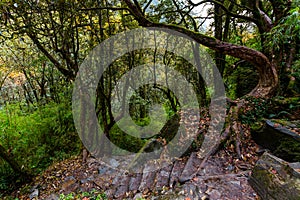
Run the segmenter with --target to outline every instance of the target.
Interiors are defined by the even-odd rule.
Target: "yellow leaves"
[[[242,38],[242,42],[245,43],[249,40],[254,38],[256,35],[252,33],[246,32],[244,32],[241,34]]]
[[[10,73],[8,77],[13,79],[19,77],[23,75],[22,73],[15,71],[14,71]]]

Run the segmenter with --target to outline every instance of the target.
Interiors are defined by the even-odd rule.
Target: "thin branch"
[[[187,29],[188,25],[185,19],[185,17],[180,9],[179,5],[176,3],[176,0],[172,0],[173,3],[179,12],[180,15],[182,19],[181,20],[178,24],[181,24],[183,21]]]
[[[38,48],[57,68],[61,73],[67,77],[72,79],[73,78],[75,78],[71,76],[71,78],[70,76],[71,74],[70,73],[67,69],[63,68],[63,66],[48,52],[36,37],[36,36],[32,34],[29,32],[27,32],[27,34]]]
[[[210,48],[227,54],[236,57],[247,60],[256,66],[261,66],[262,62],[269,66],[271,65],[269,59],[265,55],[260,52],[245,46],[241,46],[221,41],[203,34],[189,30],[185,28],[171,24],[157,23],[149,21],[146,17],[141,14],[138,9],[130,0],[122,0],[127,4],[131,11],[131,14],[135,16],[136,20],[144,27],[155,27],[171,29],[187,35],[193,39],[201,44],[206,46]],[[249,54],[241,54],[240,51],[247,51]],[[255,59],[253,58],[254,54],[259,57]]]
[[[127,8],[121,7],[95,7],[91,8],[87,8],[77,9],[80,11],[90,11],[105,10],[110,10],[114,11],[123,10],[131,11]]]
[[[237,18],[246,20],[254,23],[257,24],[258,22],[257,20],[251,17],[246,16],[233,13],[226,8],[226,6],[222,5],[224,4],[218,1],[212,0],[205,0],[200,2],[196,4],[194,3],[190,0],[188,0],[189,3],[194,6],[198,6],[205,3],[211,3],[219,5],[223,10],[224,11],[225,11],[227,15]]]
[[[149,7],[153,0],[150,0],[143,9],[143,13],[145,14],[146,9]]]
[[[135,5],[142,14],[143,12],[137,0],[133,0],[133,1]]]

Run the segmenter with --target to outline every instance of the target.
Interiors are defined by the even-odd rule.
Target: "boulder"
[[[265,152],[258,161],[253,169],[251,176],[249,178],[249,182],[255,191],[259,194],[262,199],[267,200],[300,200],[300,163],[289,163],[269,153]]]
[[[258,130],[252,130],[252,137],[257,144],[261,146],[265,149],[268,149],[274,155],[289,162],[300,162],[300,135],[297,134],[291,131],[285,127],[273,122],[267,119],[263,127]]]

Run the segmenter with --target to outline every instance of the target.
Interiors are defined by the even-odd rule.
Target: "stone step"
[[[138,189],[140,191],[153,190],[155,182],[156,174],[157,172],[155,166],[156,165],[151,162],[145,166],[145,167],[143,171],[142,179],[140,185]]]
[[[136,193],[138,191],[142,178],[143,174],[142,173],[139,173],[131,175],[131,177],[129,183],[129,191],[134,192],[132,193]]]
[[[181,176],[180,174],[179,181],[181,182],[185,182],[191,179],[193,175],[197,171],[199,166],[201,163],[201,159],[199,158],[198,157],[196,152],[192,152],[183,170]]]
[[[169,186],[169,181],[171,177],[172,167],[173,169],[173,163],[169,163],[165,162],[163,165],[162,169],[157,173],[156,181],[156,185],[155,187],[157,191],[161,191],[162,190],[164,186]]]
[[[128,174],[123,174],[123,176],[118,177],[117,181],[118,181],[115,189],[116,189],[114,196],[117,199],[123,199],[128,191],[129,189],[130,178]]]
[[[169,186],[172,187],[177,183],[180,176],[183,170],[186,163],[185,160],[179,159],[175,161],[173,165],[172,170],[170,175]]]

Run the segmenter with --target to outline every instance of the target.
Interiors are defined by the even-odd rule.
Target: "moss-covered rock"
[[[252,137],[257,144],[258,144],[264,148],[269,150],[276,156],[289,162],[300,162],[300,135],[299,135],[280,125],[267,120],[265,124],[261,129],[257,130],[252,130]]]
[[[268,153],[264,153],[262,157],[258,161],[252,172],[252,173],[249,179],[249,182],[251,185],[261,197],[262,199],[271,200],[300,200],[300,173],[299,171],[300,167],[300,163],[289,163],[273,155]]]

